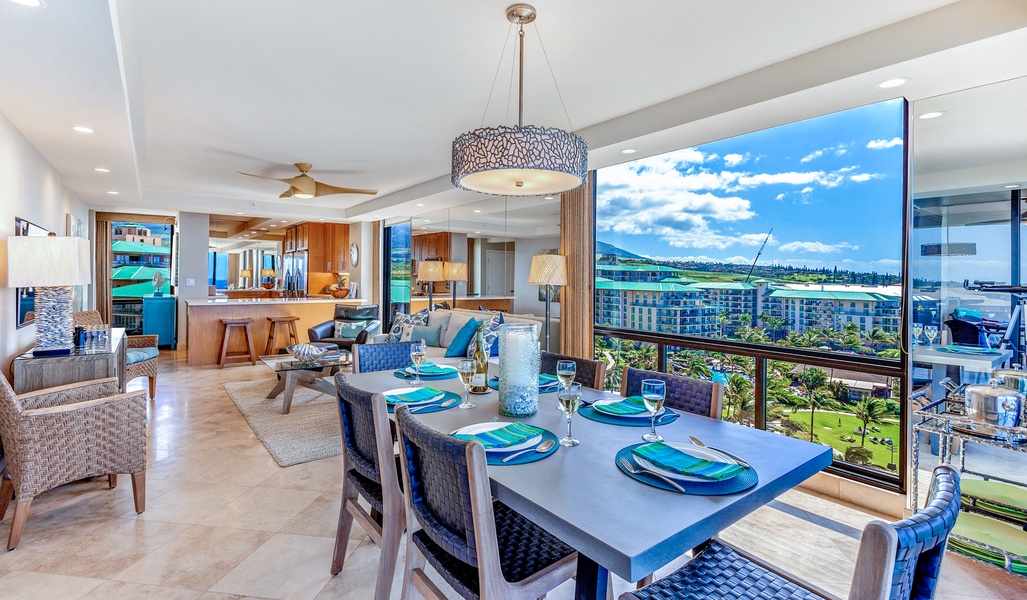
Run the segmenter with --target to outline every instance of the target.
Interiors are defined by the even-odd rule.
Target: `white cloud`
[[[742,163],[746,160],[748,156],[734,153],[728,154],[723,157],[725,166],[731,168],[736,166]]]
[[[816,241],[795,241],[780,245],[779,250],[783,252],[833,253],[843,250],[859,250],[860,247],[847,242],[841,242],[833,244],[827,244]]]
[[[840,146],[834,151],[834,155],[837,156],[841,156],[847,153],[848,151],[844,146]]]
[[[782,193],[780,194],[779,194],[774,198],[777,200],[782,200],[785,198],[786,194]]]
[[[815,189],[811,186],[806,186],[800,190],[800,193],[805,194],[809,194]]]
[[[861,173],[849,177],[851,181],[858,182],[865,182],[874,179],[879,179],[884,177],[884,174],[870,173]]]
[[[895,137],[890,140],[879,139],[868,142],[866,148],[874,150],[886,149],[902,145],[903,141],[900,137]]]
[[[831,149],[829,148],[814,151],[801,158],[799,162],[804,163],[809,162],[818,158],[822,156],[826,151]]]
[[[742,256],[734,256],[726,258],[719,258],[702,255],[695,255],[692,256],[658,257],[652,256],[648,256],[651,260],[668,261],[691,262],[708,262],[719,263],[742,264],[751,264],[752,259]]]

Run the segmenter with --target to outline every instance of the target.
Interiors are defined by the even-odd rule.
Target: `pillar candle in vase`
[[[538,410],[538,380],[540,365],[540,350],[536,325],[526,324],[503,324],[498,329],[499,353],[499,390],[498,411],[500,415],[512,417],[527,417],[536,414]]]

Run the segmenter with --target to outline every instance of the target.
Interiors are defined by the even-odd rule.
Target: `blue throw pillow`
[[[445,353],[445,357],[465,357],[467,348],[474,338],[479,323],[475,318],[470,318],[456,335]]]
[[[957,318],[963,318],[968,317],[980,319],[982,318],[980,311],[972,309],[961,308],[957,308],[953,310],[952,315]]]
[[[484,321],[483,325],[484,331],[484,341],[489,350],[489,356],[494,357],[499,356],[498,332],[498,328],[502,321],[502,313],[493,313],[488,320]],[[466,350],[467,357],[472,356],[474,349],[473,340]]]
[[[424,340],[427,346],[434,347],[439,347],[440,343],[441,325],[437,325],[433,327],[415,325],[412,329],[411,338],[413,340]]]

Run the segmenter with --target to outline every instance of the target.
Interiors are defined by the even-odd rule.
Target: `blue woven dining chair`
[[[375,600],[388,600],[394,578],[402,536],[406,524],[405,503],[401,489],[397,463],[393,450],[393,438],[385,399],[382,394],[369,392],[349,385],[344,374],[338,373],[335,378],[344,450],[343,455],[343,493],[334,553],[331,566],[331,575],[336,575],[343,569],[352,525],[355,520],[381,549],[375,592]],[[372,507],[370,514],[358,503],[360,496]]]
[[[561,360],[569,360],[575,362],[575,377],[574,381],[579,383],[583,386],[599,390],[603,390],[606,373],[606,363],[601,360],[593,360],[542,351],[540,359],[540,373],[556,374],[557,363]]]
[[[411,365],[410,348],[413,342],[397,342],[374,344],[354,344],[351,348],[353,372],[357,373],[405,368]]]
[[[626,397],[640,394],[642,379],[658,379],[666,382],[666,391],[665,406],[694,414],[711,417],[718,420],[721,418],[723,398],[723,385],[719,382],[694,379],[679,375],[633,368],[625,365],[621,386],[621,395]]]
[[[849,596],[849,600],[931,600],[935,594],[947,540],[958,515],[960,504],[959,474],[950,465],[942,465],[934,469],[927,506],[917,514],[894,523],[873,520],[864,528]],[[710,598],[793,600],[834,599],[831,595],[746,554],[741,550],[718,540],[713,540],[697,556],[677,571],[645,588],[621,595],[619,600],[694,600]]]
[[[480,443],[466,441],[428,428],[411,415],[407,406],[399,406],[395,412],[399,433],[403,480],[408,493],[407,549],[402,598],[408,600],[414,588],[425,597],[440,600],[448,598],[424,573],[427,561],[459,595],[468,600],[538,598],[575,575],[577,552],[519,513],[492,498],[484,448]]]

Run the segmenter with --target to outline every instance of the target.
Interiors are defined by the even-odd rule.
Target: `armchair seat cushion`
[[[159,353],[158,348],[154,347],[149,347],[147,348],[129,348],[126,352],[126,365],[134,364],[157,357]]]
[[[335,320],[334,333],[332,337],[337,338],[355,339],[358,334],[366,327],[368,321],[364,320]]]

